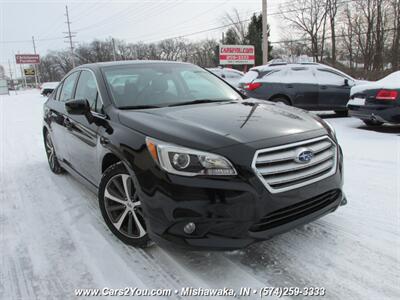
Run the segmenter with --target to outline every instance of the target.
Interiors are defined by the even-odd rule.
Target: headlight
[[[219,155],[182,147],[166,143],[152,138],[146,137],[146,143],[148,150],[155,161],[161,168],[170,173],[185,176],[207,175],[212,176],[228,176],[237,175],[237,172],[230,162],[225,158]]]

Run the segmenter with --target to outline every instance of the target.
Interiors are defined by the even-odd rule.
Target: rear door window
[[[320,85],[328,85],[343,86],[344,84],[344,80],[345,78],[339,75],[328,70],[322,69],[317,69],[317,74],[316,76]]]
[[[289,80],[291,84],[292,83],[316,84],[316,79],[314,73],[312,69],[308,67],[293,67],[289,70],[288,75],[288,82]]]
[[[274,82],[280,82],[285,81],[286,70],[278,69],[274,70],[271,70],[266,73],[262,78],[263,80],[261,81]]]

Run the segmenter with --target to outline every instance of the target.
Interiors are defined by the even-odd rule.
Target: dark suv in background
[[[249,97],[283,103],[308,110],[333,110],[340,115],[347,115],[347,103],[349,99],[350,92],[350,88],[358,83],[357,81],[348,75],[331,67],[322,64],[314,63],[298,63],[294,64],[286,63],[274,63],[266,65],[252,68],[241,80],[239,84],[240,89]]]

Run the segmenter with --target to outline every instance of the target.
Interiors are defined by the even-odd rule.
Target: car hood
[[[248,143],[261,140],[297,134],[323,129],[324,127],[313,114],[281,104],[250,99],[239,102],[224,102],[160,108],[141,110],[121,110],[119,116],[121,123],[132,129],[154,138],[188,147],[196,147],[203,150],[219,148],[241,143]]]

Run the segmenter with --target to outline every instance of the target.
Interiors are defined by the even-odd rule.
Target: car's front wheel
[[[122,162],[120,162],[109,167],[104,173],[100,185],[98,199],[101,212],[106,223],[109,228],[120,240],[129,245],[140,247],[145,247],[151,244],[147,232],[145,219],[141,205],[134,182]]]
[[[61,174],[64,170],[61,166],[57,158],[56,152],[52,141],[51,136],[49,131],[46,131],[44,138],[45,142],[45,148],[49,165],[50,168],[53,173],[57,174]]]

